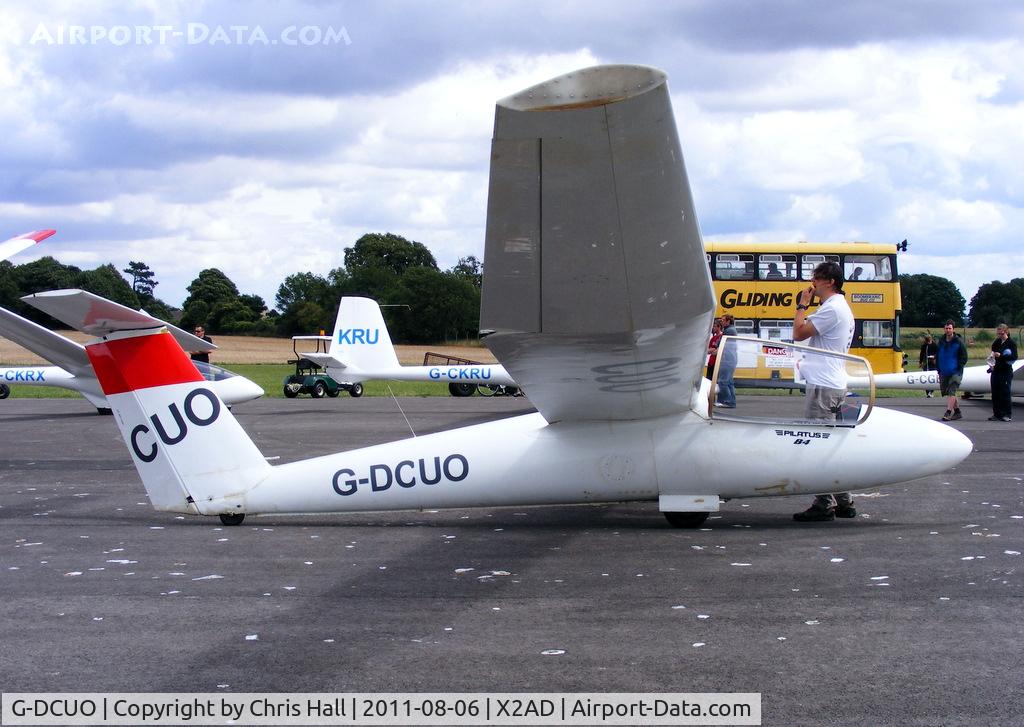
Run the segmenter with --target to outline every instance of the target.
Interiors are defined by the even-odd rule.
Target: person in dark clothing
[[[919,358],[919,364],[922,371],[935,371],[937,363],[937,346],[932,336],[927,334],[921,347]],[[933,390],[926,390],[926,396],[931,399],[933,395]]]
[[[958,420],[963,418],[957,400],[957,391],[962,381],[963,370],[968,360],[967,348],[960,337],[955,333],[953,321],[948,320],[944,327],[944,336],[938,340],[936,361],[942,395],[947,397],[947,409],[942,418],[943,421]]]
[[[1013,375],[1012,363],[1017,359],[1017,345],[1009,335],[1009,328],[1004,322],[997,326],[997,336],[991,345],[990,368],[990,381],[992,398],[993,416],[989,417],[989,421],[997,421],[1010,422],[1012,418],[1012,409],[1011,390]]]
[[[713,323],[712,332],[707,351],[708,355],[706,373],[708,380],[712,379],[717,358],[717,354],[722,336],[722,328],[720,320],[716,318]]]
[[[191,360],[207,363],[209,363],[209,354],[214,349],[211,349],[194,352],[190,354]],[[205,329],[203,325],[196,325],[194,332],[195,336],[209,343],[213,343],[211,338],[205,334]]]

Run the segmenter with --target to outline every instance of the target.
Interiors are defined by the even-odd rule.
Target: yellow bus
[[[899,318],[901,304],[896,245],[855,242],[816,243],[812,242],[766,243],[705,242],[706,255],[716,295],[718,317],[728,312],[735,317],[738,335],[791,342],[797,293],[809,285],[815,266],[826,261],[836,262],[843,269],[846,280],[843,290],[857,322],[850,353],[868,359],[875,373],[897,373],[903,370],[905,357],[899,345]],[[792,369],[759,370],[744,377],[737,370],[737,386],[793,386]]]

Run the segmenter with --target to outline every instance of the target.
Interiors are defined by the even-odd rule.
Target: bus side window
[[[753,260],[752,255],[727,254],[719,254],[715,256],[714,271],[714,278],[720,280],[750,280],[754,279]]]
[[[893,329],[893,321],[888,321],[866,320],[862,322],[862,338],[861,345],[865,347],[878,347],[891,348],[894,342]]]
[[[735,319],[734,324],[737,330],[737,334],[740,336],[756,337],[755,326],[755,321],[750,319]]]
[[[884,255],[847,255],[843,264],[844,274],[849,281],[889,281],[893,279],[891,266],[889,257]]]
[[[763,280],[795,280],[797,276],[796,256],[787,254],[760,254],[759,259],[759,278]]]
[[[813,270],[820,264],[827,261],[839,263],[839,255],[813,254],[805,254],[802,256],[801,271],[801,279],[810,281],[813,277]],[[848,278],[848,273],[844,269],[844,273]]]

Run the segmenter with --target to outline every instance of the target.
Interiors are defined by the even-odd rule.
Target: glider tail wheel
[[[220,514],[219,517],[223,525],[228,526],[237,526],[241,524],[245,517],[245,513],[233,513],[231,514]]]

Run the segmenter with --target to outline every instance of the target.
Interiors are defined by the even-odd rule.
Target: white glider
[[[360,297],[343,297],[340,303],[332,340],[327,354],[303,353],[305,357],[322,367],[335,380],[350,383],[384,379],[407,381],[430,381],[455,385],[514,386],[515,382],[501,365],[485,364],[430,366],[402,366],[398,359],[378,303],[371,299]]]
[[[876,388],[881,389],[925,390],[939,390],[939,380],[937,371],[921,371],[875,375],[874,379]],[[991,394],[990,374],[987,366],[977,366],[965,367],[958,391],[968,395],[981,394],[986,395]],[[1012,363],[1014,374],[1011,387],[1011,396],[1024,396],[1024,374],[1018,375],[1024,366],[1024,358]]]
[[[10,385],[55,386],[79,392],[102,413],[110,413],[110,407],[98,381],[84,346],[5,309],[0,308],[0,334],[56,365],[40,367],[12,367],[0,368],[0,383]],[[191,351],[210,350],[211,344],[181,329],[159,321],[147,315],[90,293],[79,291],[85,304],[89,306],[89,315],[93,322],[85,327],[104,326],[109,322],[128,327],[152,326],[155,322],[166,325],[183,348]],[[225,404],[231,405],[254,399],[264,394],[263,389],[247,378],[213,365],[200,362],[192,362],[201,376],[217,393]],[[23,297],[30,304],[42,293]]]
[[[246,515],[508,506],[655,500],[673,525],[695,526],[726,499],[864,489],[936,474],[960,462],[971,450],[971,441],[953,427],[900,412],[863,406],[856,421],[743,421],[712,418],[707,399],[710,384],[700,375],[715,302],[663,72],[640,66],[603,66],[566,74],[498,102],[492,146],[481,329],[493,331],[484,341],[538,408],[535,413],[326,456],[272,466],[163,327],[126,331],[118,320],[90,325],[99,338],[85,347],[155,509],[219,517],[227,524],[239,524]],[[88,307],[76,291],[54,291],[31,301],[69,324],[85,326]]]

